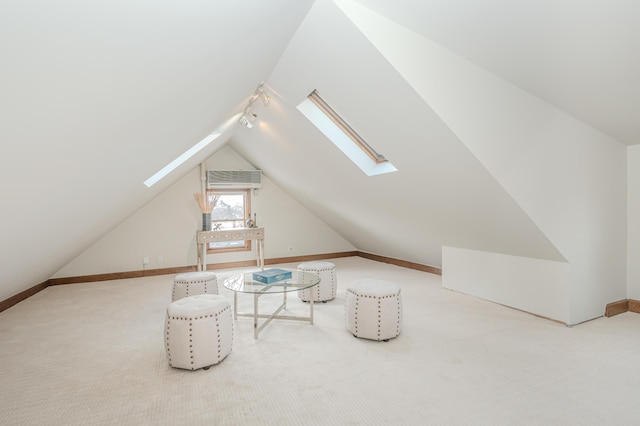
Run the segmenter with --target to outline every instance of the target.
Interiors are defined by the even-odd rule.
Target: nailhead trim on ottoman
[[[233,320],[231,306],[223,295],[202,294],[183,298],[171,303],[167,308],[165,324],[165,348],[169,363],[172,367],[193,370],[201,368],[207,369],[212,365],[218,364],[231,352],[233,343]]]
[[[172,301],[175,301],[181,298],[201,294],[219,294],[218,288],[217,277],[213,272],[202,271],[198,272],[191,272],[179,274],[174,277],[174,282],[172,294]]]
[[[299,264],[297,268],[300,271],[313,273],[319,275],[321,280],[319,284],[309,289],[307,289],[297,292],[299,298],[306,302],[312,297],[314,302],[323,302],[334,299],[336,297],[337,285],[336,268],[334,264],[330,262],[318,261],[308,262]]]
[[[346,290],[345,312],[346,322],[346,327],[354,336],[379,341],[394,338],[400,334],[402,323],[402,301],[400,287],[390,282],[372,279],[355,280]]]

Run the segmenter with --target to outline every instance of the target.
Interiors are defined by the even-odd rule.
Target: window
[[[322,99],[315,89],[307,98],[296,107],[308,119],[355,164],[366,174],[369,176],[398,171],[388,160],[369,145],[323,98]]]
[[[212,230],[221,230],[245,227],[246,222],[249,217],[250,211],[250,189],[239,189],[237,190],[209,190],[208,192],[212,193],[220,197],[215,207],[212,212]],[[210,242],[206,253],[217,253],[243,251],[251,251],[251,240],[241,240],[239,241]]]

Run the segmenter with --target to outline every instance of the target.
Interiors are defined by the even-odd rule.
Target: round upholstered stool
[[[363,279],[352,282],[346,291],[345,313],[346,317],[346,327],[354,336],[379,341],[394,338],[400,334],[402,323],[402,302],[400,288],[396,285],[386,281],[371,279]]]
[[[179,274],[174,277],[174,282],[172,294],[172,301],[175,301],[181,298],[201,294],[219,294],[218,288],[217,277],[213,272],[202,271],[198,272],[191,272]]]
[[[330,262],[318,261],[308,262],[299,264],[297,268],[300,271],[313,273],[319,275],[321,280],[319,285],[314,286],[310,289],[306,289],[298,292],[298,297],[305,301],[309,301],[312,297],[314,302],[325,302],[334,299],[336,295],[337,285],[336,272],[336,268],[334,264]]]
[[[193,370],[201,368],[207,369],[211,366],[220,363],[232,350],[233,331],[233,320],[231,306],[223,295],[202,294],[183,298],[173,302],[167,307],[165,325],[165,349],[171,367]]]

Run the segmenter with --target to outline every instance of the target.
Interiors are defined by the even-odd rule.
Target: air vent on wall
[[[246,188],[261,188],[261,184],[262,170],[207,170],[207,189],[223,189]]]

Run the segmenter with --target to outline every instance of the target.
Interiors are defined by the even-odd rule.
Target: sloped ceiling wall
[[[430,265],[441,265],[441,245],[451,245],[552,260],[564,259],[522,210],[451,131],[333,2],[316,2],[267,81],[274,94],[271,107],[258,110],[259,124],[252,129],[239,128],[230,141],[232,147],[317,214],[360,250]],[[315,88],[377,150],[385,155],[397,168],[398,172],[368,177],[353,164],[296,110],[296,106]]]
[[[340,0],[341,7],[383,55],[443,120],[526,212],[571,264],[571,290],[570,323],[580,322],[601,315],[604,304],[623,298],[625,290],[626,200],[626,149],[617,141],[534,96],[423,38],[384,17],[354,3]]]
[[[412,87],[331,0],[287,0],[162,4],[147,1],[92,4],[77,0],[62,4],[33,0],[8,0],[0,3],[0,50],[4,58],[0,73],[2,131],[0,149],[0,195],[2,202],[0,261],[0,301],[45,279],[226,143],[361,250],[439,266],[442,244],[565,262],[566,258],[532,220],[528,208],[506,190],[495,174],[433,105]],[[637,119],[640,64],[635,26],[640,6],[621,0],[584,5],[546,0],[525,5],[495,0],[476,2],[359,0],[364,5],[402,22],[404,26],[469,59],[629,145],[640,141]],[[294,109],[312,89],[318,89],[372,145],[390,159],[400,171],[384,176],[366,177]],[[228,120],[233,123],[220,139],[151,190],[142,187],[142,181]],[[265,80],[272,91],[273,105],[259,110],[259,123],[251,130],[237,126],[237,117],[258,82]],[[562,79],[553,79],[531,63],[555,64],[560,57]],[[595,208],[583,217],[597,223],[602,210]],[[562,39],[562,49],[547,49],[562,34],[572,35]],[[589,237],[596,241],[609,230],[600,226]],[[595,252],[580,257],[588,265],[594,260]],[[612,188],[616,204],[623,188]],[[553,204],[536,207],[553,211]]]
[[[147,190],[142,182],[242,110],[257,84],[267,78],[313,0],[249,0],[234,2],[178,2],[120,1],[109,2],[9,0],[0,2],[0,91],[1,95],[0,196],[2,203],[0,226],[0,301],[43,281],[114,226],[213,153],[230,136],[233,128],[166,180]]]
[[[625,147],[617,141],[521,89],[396,24],[350,1],[316,2],[268,81],[282,105],[262,112],[259,131],[237,131],[230,143],[242,154],[309,207],[360,250],[440,266],[442,245],[571,263],[571,280],[564,284],[571,296],[562,316],[571,325],[600,315],[606,303],[625,297]],[[294,109],[315,88],[363,137],[399,169],[397,173],[366,177]],[[259,143],[275,138],[278,143]]]
[[[640,16],[640,3],[626,0],[593,1],[543,0],[528,2],[497,0],[426,0],[422,1],[408,0],[339,0],[343,3],[361,4],[451,52],[477,65],[587,123],[625,145],[640,144],[640,124],[636,113],[640,108],[640,85],[635,83],[640,72],[640,40],[637,23]]]

